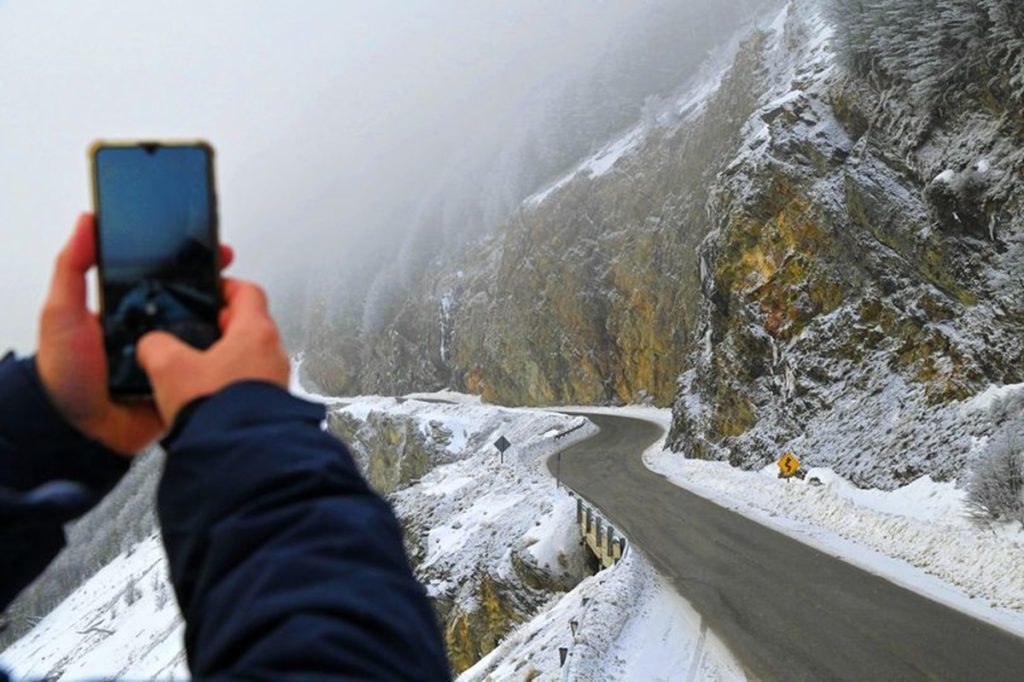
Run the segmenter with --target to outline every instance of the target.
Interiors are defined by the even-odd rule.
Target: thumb
[[[137,344],[137,359],[139,364],[150,377],[158,376],[171,369],[181,369],[182,365],[191,361],[198,351],[169,333],[160,331],[154,331],[143,336]]]

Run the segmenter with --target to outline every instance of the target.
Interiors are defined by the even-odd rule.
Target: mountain
[[[726,459],[743,467],[764,464],[789,448],[862,484],[892,487],[927,473],[944,480],[955,478],[994,425],[961,409],[963,402],[989,386],[1024,382],[1024,289],[1020,207],[1024,128],[1021,110],[1022,10],[1009,0],[872,3],[796,0],[719,46],[702,68],[672,95],[646,104],[641,120],[559,179],[537,190],[495,232],[431,263],[378,333],[360,336],[326,322],[342,313],[323,314],[309,336],[308,378],[333,392],[397,392],[446,386],[480,394],[489,402],[518,405],[643,402],[675,406],[671,446],[688,457]]]

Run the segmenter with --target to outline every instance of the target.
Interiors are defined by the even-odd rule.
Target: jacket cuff
[[[54,480],[67,480],[83,484],[93,491],[101,495],[113,487],[130,467],[129,459],[84,436],[67,422],[50,401],[38,375],[34,358],[17,360],[10,352],[0,363],[0,441],[6,441],[8,455],[4,456],[4,484],[9,488],[24,491]]]
[[[318,423],[326,419],[326,406],[295,397],[278,385],[262,381],[243,381],[231,385],[212,395],[193,400],[180,411],[171,430],[162,442],[164,449],[170,453],[181,440],[188,440],[191,434],[222,433],[230,429],[265,424],[269,419],[276,422],[294,420]]]

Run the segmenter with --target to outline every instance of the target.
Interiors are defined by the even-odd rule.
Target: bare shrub
[[[1017,394],[996,402],[992,409],[992,417],[1000,428],[990,441],[983,456],[974,464],[968,481],[966,502],[970,513],[977,519],[997,521],[1016,521],[1024,525],[1024,395]]]

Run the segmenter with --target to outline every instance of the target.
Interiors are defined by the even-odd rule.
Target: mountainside
[[[697,247],[707,233],[706,203],[711,185],[740,142],[741,125],[756,108],[758,80],[756,45],[765,39],[760,34],[741,47],[734,41],[718,50],[710,63],[670,100],[648,102],[644,119],[544,191],[533,196],[493,235],[469,246],[451,263],[436,259],[402,305],[393,322],[371,339],[363,342],[329,328],[315,333],[307,350],[306,376],[333,393],[376,392],[387,394],[445,386],[482,394],[486,400],[506,404],[596,403],[652,400],[663,406],[671,403],[696,324],[699,302]]]
[[[1020,211],[1024,142],[1021,9],[1007,0],[857,3],[793,1],[773,20],[740,33],[671,99],[648,103],[643,120],[557,182],[534,195],[496,232],[456,256],[434,261],[390,324],[368,343],[321,329],[309,348],[308,378],[334,391],[372,390],[386,393],[450,386],[504,404],[652,402],[675,407],[671,446],[689,456],[757,466],[789,447],[859,483],[891,487],[927,472],[944,480],[958,475],[976,444],[994,428],[984,417],[961,410],[962,402],[989,386],[1024,382],[1024,285]]]

